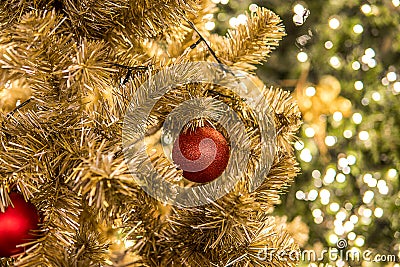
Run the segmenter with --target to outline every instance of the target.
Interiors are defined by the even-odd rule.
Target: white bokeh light
[[[336,212],[339,211],[340,207],[338,203],[334,202],[335,203],[331,203],[329,206],[329,207],[332,212]]]
[[[335,18],[332,18],[330,19],[328,24],[330,25],[328,26],[332,29],[336,29],[340,27],[340,21],[338,19],[334,17]]]
[[[374,50],[371,48],[367,48],[365,51],[365,55],[366,55],[371,58],[372,58],[376,55]]]
[[[351,130],[346,130],[343,132],[343,136],[346,138],[350,138],[354,135],[353,134]]]
[[[387,185],[385,180],[379,180],[377,184],[378,189],[379,193],[384,194],[382,195],[387,195],[389,190],[388,186]]]
[[[364,14],[368,14],[372,12],[372,9],[370,5],[366,4],[365,4],[361,6],[361,10]]]
[[[237,19],[236,17],[232,17],[231,19],[230,17],[229,24],[232,28],[236,28],[238,25],[239,24]]]
[[[393,178],[395,178],[397,174],[397,170],[392,168],[390,170],[389,168],[387,175],[388,173],[388,177],[392,179]]]
[[[296,198],[300,200],[301,200],[305,198],[305,193],[302,191],[300,190],[296,192]]]
[[[336,137],[332,136],[326,136],[325,139],[325,144],[328,146],[334,146],[336,143]]]
[[[323,180],[326,185],[329,184],[333,183],[335,178],[334,176],[329,175],[325,175]]]
[[[377,181],[378,183],[377,179],[373,178],[372,178],[368,181],[367,185],[372,188],[377,186]]]
[[[383,77],[381,81],[382,85],[386,86],[389,85],[389,79],[388,81],[387,77]]]
[[[379,92],[373,92],[371,97],[372,97],[373,100],[378,102],[379,101],[381,100],[381,96]]]
[[[332,244],[336,244],[339,239],[337,235],[333,234],[329,235],[329,242]]]
[[[358,136],[359,136],[359,139],[363,141],[365,141],[369,139],[369,133],[366,131],[361,131]]]
[[[368,62],[369,62],[371,58],[369,56],[365,55],[364,54],[361,58],[361,60],[364,64],[368,64]]]
[[[326,41],[324,44],[324,45],[326,49],[330,49],[334,46],[333,45],[332,41]]]
[[[306,88],[305,93],[306,95],[310,97],[315,95],[316,93],[316,88],[312,86],[310,86]]]
[[[364,209],[362,214],[363,214],[364,217],[368,218],[372,216],[372,210],[367,208],[368,209]]]
[[[336,176],[336,181],[340,183],[341,183],[345,182],[346,178],[346,176],[344,174],[340,173]]]
[[[368,173],[366,173],[365,175],[364,173],[363,180],[365,183],[369,183],[373,177],[372,174]]]
[[[384,213],[382,208],[377,207],[374,211],[374,213],[375,217],[380,218],[383,216],[383,212]]]
[[[354,86],[356,90],[362,90],[364,87],[364,85],[362,81],[356,81],[354,84]]]
[[[336,173],[336,170],[333,168],[328,168],[325,175],[328,176],[335,177]]]
[[[305,9],[305,7],[304,6],[300,4],[296,4],[293,8],[293,10],[295,14],[299,14],[302,15],[304,13]]]
[[[337,225],[334,229],[335,234],[339,235],[340,236],[344,234],[345,232],[345,230],[343,226],[339,225]]]
[[[306,136],[311,138],[314,137],[315,133],[315,130],[311,127],[307,127],[305,130],[305,134]]]
[[[344,228],[346,232],[350,232],[354,229],[354,225],[351,221],[347,221],[344,225]]]
[[[308,194],[308,200],[312,201],[316,200],[316,199],[318,196],[318,191],[314,189],[312,189]]]
[[[351,170],[352,169],[348,166],[347,166],[343,168],[342,171],[344,174],[350,174]]]
[[[386,76],[389,82],[393,82],[396,81],[397,77],[396,73],[394,72],[388,72]]]
[[[311,162],[312,158],[312,156],[311,151],[307,148],[306,148],[302,150],[300,154],[300,158],[305,162]]]
[[[317,179],[318,178],[322,177],[321,176],[321,172],[318,170],[313,170],[312,173],[312,177]]]
[[[362,121],[362,115],[359,113],[355,113],[352,115],[352,119],[355,124],[360,124]]]
[[[354,61],[352,64],[352,69],[355,70],[359,70],[361,66],[361,65],[358,61]]]
[[[321,203],[324,205],[325,205],[329,204],[330,198],[330,192],[326,189],[322,189],[320,192]]]
[[[342,221],[344,221],[346,219],[347,215],[344,211],[339,211],[336,215],[336,219]]]
[[[321,215],[320,217],[316,217],[314,220],[315,223],[317,224],[321,224],[323,222],[323,218]]]
[[[338,267],[342,267],[346,266],[345,260],[344,262],[342,259],[338,259],[336,262],[336,266]]]
[[[374,192],[370,190],[369,190],[365,192],[363,197],[363,201],[366,205],[367,204],[371,203],[374,197]]]
[[[307,61],[308,60],[308,56],[307,53],[303,52],[299,52],[297,55],[297,57],[298,61],[303,63]]]
[[[350,165],[354,165],[356,162],[356,157],[353,155],[349,155],[347,158],[349,166]]]
[[[336,111],[335,113],[334,111],[333,118],[334,120],[338,122],[342,120],[343,119],[343,115],[340,111]]]
[[[335,68],[339,68],[341,65],[340,59],[336,56],[332,56],[329,61],[330,65]]]
[[[344,167],[348,166],[348,159],[346,158],[342,158],[344,157],[340,158],[338,161],[338,164],[340,168],[344,168]]]
[[[210,31],[214,29],[215,27],[215,22],[211,21],[207,21],[209,22],[206,22],[204,26],[206,30],[209,30]]]
[[[322,211],[319,209],[315,209],[312,211],[312,215],[315,217],[319,217],[322,216]]]
[[[372,68],[376,67],[377,63],[375,59],[370,59],[367,64],[368,64],[368,67]]]
[[[395,82],[393,85],[393,89],[395,93],[400,93],[400,82]]]
[[[357,24],[353,26],[353,32],[357,34],[359,34],[363,32],[363,26],[359,24]]]
[[[355,245],[359,247],[363,246],[365,242],[364,238],[362,237],[357,237],[355,241]]]
[[[241,24],[246,24],[246,23],[248,19],[249,18],[245,15],[243,14],[239,14],[237,18],[239,26]]]
[[[252,12],[254,12],[258,9],[258,5],[253,3],[254,4],[250,4],[249,6],[249,10]]]
[[[354,232],[350,232],[347,237],[348,237],[349,240],[354,240],[356,238],[356,234]]]
[[[358,224],[357,223],[359,220],[357,215],[351,215],[349,220],[354,224]]]
[[[387,195],[389,191],[389,189],[386,185],[386,187],[380,187],[378,188],[380,193],[383,195]]]
[[[296,150],[302,150],[304,147],[304,142],[300,141],[296,141],[294,145]]]

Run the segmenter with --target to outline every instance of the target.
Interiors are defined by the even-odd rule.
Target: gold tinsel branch
[[[11,0],[7,1],[2,1],[2,4],[0,6],[0,30],[4,29],[10,25],[14,22],[19,20],[24,14],[32,10],[38,10],[42,9],[51,8],[54,3],[54,0],[46,1],[48,0]]]
[[[236,67],[240,69],[249,71],[254,70],[256,65],[266,60],[270,53],[277,47],[279,42],[285,34],[284,29],[280,19],[276,14],[269,10],[264,8],[260,8],[256,11],[247,16],[248,18],[246,23],[240,25],[235,29],[229,31],[227,37],[221,37],[217,35],[213,35],[211,38],[212,47],[217,51],[217,54],[225,64]]]
[[[256,192],[249,192],[249,176],[246,172],[231,192],[213,203],[201,207],[181,208],[165,205],[148,196],[135,182],[123,156],[121,136],[125,112],[138,88],[150,77],[165,67],[176,66],[188,59],[209,59],[209,49],[202,44],[188,49],[199,37],[190,26],[188,20],[209,40],[219,59],[228,65],[247,70],[253,70],[255,65],[266,59],[284,34],[279,17],[269,10],[261,9],[250,15],[246,25],[241,25],[223,38],[205,32],[204,24],[216,7],[208,1],[185,1],[179,0],[157,1],[143,0],[71,1],[9,1],[0,10],[0,89],[2,113],[0,119],[0,209],[4,210],[10,203],[8,194],[12,188],[18,190],[40,210],[43,218],[40,236],[27,253],[15,259],[0,262],[20,266],[158,266],[259,266],[292,266],[293,262],[283,262],[276,258],[262,262],[257,256],[261,249],[270,246],[288,249],[298,249],[286,232],[279,229],[269,213],[272,206],[278,202],[280,192],[289,185],[298,171],[291,146],[300,125],[298,108],[287,93],[275,89],[264,90],[265,110],[270,109],[277,134],[277,146],[273,164],[264,182]],[[245,125],[252,154],[248,172],[256,167],[259,153],[260,134],[255,117],[248,105],[231,91],[217,86],[192,84],[178,86],[159,100],[149,119],[148,139],[155,141],[162,121],[170,110],[184,101],[197,97],[215,98],[225,103],[237,112]],[[174,180],[180,173],[163,158],[154,154],[153,165],[169,180]],[[206,75],[198,69],[180,69],[182,80],[198,75]],[[31,101],[21,108],[15,106],[29,97]]]
[[[196,11],[196,1],[169,0],[165,1],[156,1],[142,0],[138,1],[130,0],[109,0],[100,2],[95,0],[74,1],[70,0],[64,0],[62,3],[62,9],[67,15],[73,29],[79,34],[94,38],[103,38],[110,33],[116,28],[120,31],[128,33],[138,38],[151,38],[156,36],[173,26],[178,26],[186,15]]]

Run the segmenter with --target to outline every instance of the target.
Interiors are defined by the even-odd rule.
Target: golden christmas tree
[[[12,225],[0,224],[0,254],[2,265],[10,266],[293,266],[299,259],[279,256],[276,251],[298,251],[298,245],[282,227],[285,223],[270,214],[274,206],[299,171],[292,148],[296,132],[301,124],[299,110],[287,91],[264,87],[251,72],[266,59],[284,35],[284,29],[278,16],[263,7],[249,15],[247,21],[223,37],[208,32],[205,27],[215,9],[211,1],[179,0],[157,1],[143,0],[71,1],[8,0],[0,8],[0,106],[1,112],[0,187],[0,223],[10,218],[16,220],[15,210],[22,216],[37,210],[36,221],[31,218],[30,232],[10,238]],[[194,154],[198,152],[214,156],[205,168],[194,171],[200,163]],[[210,145],[198,141],[203,137],[214,142]]]

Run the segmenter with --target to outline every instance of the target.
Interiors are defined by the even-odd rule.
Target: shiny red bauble
[[[173,161],[179,168],[183,170],[183,177],[193,182],[204,183],[212,181],[220,176],[226,168],[229,160],[230,150],[229,145],[225,137],[217,130],[208,126],[193,128],[183,132],[181,132],[173,145],[172,156]]]
[[[30,231],[38,229],[39,217],[38,211],[34,205],[25,201],[23,195],[14,192],[9,195],[14,207],[10,205],[6,208],[5,212],[0,212],[0,257],[9,257],[20,253],[24,251],[24,248],[19,247],[17,248],[18,245],[37,239],[38,237],[33,235]]]

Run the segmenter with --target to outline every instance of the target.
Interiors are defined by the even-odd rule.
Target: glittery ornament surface
[[[172,154],[175,165],[176,163],[183,171],[183,176],[190,181],[201,183],[209,182],[219,177],[225,169],[229,160],[229,146],[227,141],[223,135],[212,127],[201,127],[180,134],[174,145]]]

